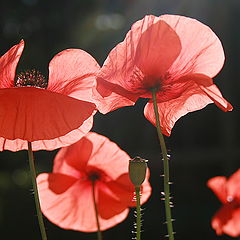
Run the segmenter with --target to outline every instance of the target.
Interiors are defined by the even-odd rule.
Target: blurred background
[[[54,0],[50,1],[42,0],[0,0],[0,55],[4,54],[10,47],[24,39],[26,44],[17,71],[35,68],[48,76],[48,63],[54,55],[66,48],[80,48],[90,53],[101,65],[111,49],[122,40],[132,24],[146,14],[161,15],[166,13],[183,15],[195,18],[209,26],[219,36],[225,49],[226,61],[221,73],[215,78],[215,82],[221,90],[224,96],[235,107],[232,112],[224,113],[212,104],[202,110],[191,113],[181,118],[176,124],[170,137],[166,139],[168,148],[171,153],[170,167],[171,179],[174,183],[171,189],[174,200],[173,217],[177,219],[174,223],[174,228],[177,240],[233,239],[225,235],[220,237],[216,236],[210,225],[211,218],[221,205],[217,198],[206,186],[206,182],[209,178],[219,175],[229,176],[240,167],[239,158],[240,154],[239,113],[237,109],[239,105],[240,65],[240,33],[238,26],[240,11],[240,0],[234,0],[100,0]],[[151,183],[153,190],[152,196],[144,206],[143,239],[163,239],[167,229],[164,223],[164,204],[160,200],[160,193],[163,189],[163,182],[160,176],[162,172],[162,162],[155,128],[143,117],[143,110],[146,100],[141,100],[133,107],[128,107],[117,110],[106,115],[96,114],[93,130],[108,137],[114,141],[132,157],[138,155],[149,160],[149,166],[151,170]],[[28,168],[27,152],[23,151],[15,153],[7,151],[0,153],[0,229],[1,239],[40,239]],[[97,239],[95,233],[89,234],[60,229],[45,219],[49,239]],[[132,209],[127,220],[115,227],[104,232],[104,239],[131,239],[134,219]],[[38,172],[50,172],[52,168],[52,161],[57,151],[50,152],[40,151],[35,154]]]

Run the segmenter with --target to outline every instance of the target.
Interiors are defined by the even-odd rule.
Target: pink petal
[[[227,111],[232,111],[233,107],[232,106],[229,102],[224,99],[221,93],[215,84],[213,84],[213,80],[209,77],[203,74],[189,74],[184,76],[177,80],[180,81],[184,82],[191,81],[195,81],[198,85],[209,98],[222,110],[226,112]]]
[[[55,93],[42,89],[31,87],[22,87],[18,88],[0,89],[0,100],[2,104],[0,108],[0,121],[1,125],[0,132],[0,137],[3,137],[0,141],[0,149],[6,149],[14,151],[28,148],[27,147],[27,141],[33,142],[33,150],[45,149],[49,150],[68,145],[79,139],[82,135],[89,131],[92,125],[92,117],[95,112],[95,105],[91,103],[78,100],[70,97]],[[76,136],[77,132],[81,135]],[[79,113],[77,117],[75,112]]]
[[[185,91],[178,97],[174,99],[163,102],[157,102],[161,126],[163,134],[169,136],[174,125],[177,120],[181,117],[187,114],[187,113],[202,109],[208,104],[212,103],[212,100],[199,88],[197,84],[193,82],[189,82],[188,85],[184,87]],[[152,102],[150,102],[145,106],[144,113],[145,117],[155,126],[155,116]]]
[[[87,170],[93,168],[99,169],[104,172],[107,176],[113,180],[117,179],[121,174],[128,172],[128,162],[130,158],[127,153],[120,149],[116,144],[105,137],[96,133],[90,132],[81,139],[76,143],[70,146],[66,149],[61,149],[57,155],[54,164],[54,172],[59,172],[64,173],[69,175],[74,174],[82,170]]]
[[[7,88],[14,87],[14,81],[16,69],[18,62],[24,48],[24,41],[22,40],[21,39],[20,43],[14,46],[0,58],[0,88]]]
[[[120,86],[116,84],[113,84],[107,81],[106,81],[99,77],[100,78],[97,78],[96,88],[93,88],[93,97],[95,100],[95,104],[97,105],[97,109],[102,113],[105,114],[118,108],[126,106],[134,105],[137,100],[139,97],[139,95],[131,93],[126,90]]]
[[[136,202],[134,199],[135,194],[135,190],[133,185],[130,180],[129,177],[128,173],[124,173],[126,174],[123,174],[118,178],[114,181],[109,181],[111,182],[106,183],[108,187],[115,195],[123,203],[127,206],[135,207],[136,206]],[[148,182],[150,174],[150,173],[148,169],[147,173],[146,178],[141,187],[141,204],[143,204],[147,201],[151,194],[151,187],[149,181]]]
[[[180,39],[181,43],[181,52],[176,60],[168,71],[169,74],[174,76],[185,75],[188,73],[201,73],[206,75],[212,78],[220,71],[223,65],[224,61],[224,53],[222,45],[220,41],[213,31],[209,27],[194,19],[182,16],[172,15],[163,15],[159,18],[166,22],[176,33]]]
[[[222,235],[224,233],[233,237],[236,237],[240,235],[240,208],[235,209],[234,205],[230,204],[225,204],[214,216],[212,220],[212,226],[215,230],[218,235]]]
[[[43,150],[47,150],[51,151],[59,148],[68,146],[76,142],[83,137],[86,133],[90,131],[93,125],[93,115],[86,120],[84,122],[78,129],[75,129],[68,133],[60,137],[54,138],[56,139],[47,140],[43,140],[33,141],[32,143],[32,147],[33,151]],[[8,150],[13,151],[27,150],[28,148],[28,142],[25,140],[18,139],[12,140],[5,139],[0,137],[0,151]]]
[[[176,59],[181,51],[181,44],[180,40],[178,36],[172,28],[165,22],[156,17],[152,16],[146,16],[144,19],[134,24],[131,30],[128,34],[130,36],[140,35],[140,38],[138,40],[136,51],[134,59],[134,64],[141,70],[144,75],[153,76],[159,79],[165,77],[166,72]],[[153,87],[150,82],[144,82],[140,83],[146,86],[145,87],[149,88]],[[143,33],[143,30],[145,25],[149,26]],[[129,47],[124,51],[129,51],[131,46],[127,46]],[[136,41],[135,36],[130,40]]]
[[[37,179],[40,198],[41,208],[45,216],[52,222],[62,228],[76,230],[86,232],[92,232],[97,231],[96,221],[92,193],[92,186],[90,181],[84,181],[78,180],[72,185],[69,184],[67,189],[64,191],[59,191],[59,183],[70,182],[72,178],[68,176],[61,174],[40,174]],[[126,207],[122,212],[108,219],[103,219],[100,215],[99,217],[101,230],[105,230],[114,226],[124,220],[127,216],[129,210]],[[98,197],[100,189],[103,187],[97,184],[96,189],[96,194]],[[104,206],[106,209],[109,207],[106,202],[103,202]]]
[[[61,173],[78,178],[83,174],[81,172],[85,171],[87,165],[90,158],[92,154],[93,148],[93,142],[89,140],[87,136],[92,133],[89,133],[84,136],[77,142],[67,147],[61,149],[57,154],[54,160],[53,172],[56,173]]]
[[[234,174],[230,176],[227,182],[227,186],[228,194],[234,198],[234,199],[240,203],[240,169],[238,170],[234,173]]]
[[[227,234],[233,237],[237,237],[240,236],[240,209],[239,206],[236,210],[235,208],[232,215],[232,217],[223,228],[223,232],[224,230],[225,234]]]
[[[99,70],[99,66],[93,57],[86,52],[82,50],[78,49],[67,49],[57,54],[51,61],[49,65],[49,75],[48,90],[70,96],[81,100],[93,102],[92,95],[92,89],[95,78],[95,73]]]
[[[104,184],[100,182],[98,184],[98,207],[99,215],[104,219],[109,219],[118,214],[124,211],[128,207],[122,199],[124,195],[121,195],[120,199],[113,190],[110,188],[109,188],[107,184]],[[121,194],[123,194],[123,189],[121,189]],[[131,196],[133,197],[131,193],[130,198]]]
[[[228,192],[227,191],[227,181],[226,177],[221,176],[217,176],[217,177],[212,178],[208,180],[207,185],[215,194],[219,199],[222,203],[227,203]]]

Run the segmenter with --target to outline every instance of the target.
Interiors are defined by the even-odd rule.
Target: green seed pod
[[[134,159],[129,160],[129,176],[131,181],[135,187],[140,187],[143,182],[144,182],[146,175],[147,164],[147,160],[141,158],[137,156],[138,157],[132,158]]]

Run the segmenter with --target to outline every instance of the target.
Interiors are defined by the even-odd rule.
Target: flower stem
[[[95,181],[92,181],[92,189],[93,199],[95,212],[97,227],[98,231],[97,229],[97,239],[99,240],[103,240],[102,233],[100,229],[99,217],[98,212],[96,201],[95,190]]]
[[[141,212],[140,197],[140,187],[135,187],[136,197],[136,203],[137,219],[137,223],[136,236],[136,240],[140,240],[141,238]]]
[[[170,201],[170,195],[169,176],[169,165],[168,161],[169,161],[167,154],[167,150],[163,135],[161,131],[160,124],[158,109],[157,104],[156,93],[157,89],[152,89],[152,93],[154,109],[155,117],[156,121],[156,125],[158,136],[160,142],[160,146],[162,151],[163,160],[164,172],[164,199],[165,205],[166,221],[168,232],[168,234],[169,240],[174,240],[173,230],[171,214]]]
[[[34,159],[31,142],[28,142],[28,156],[29,160],[30,170],[32,181],[32,182],[34,193],[35,204],[37,212],[39,226],[40,228],[42,239],[43,240],[47,240],[47,237],[44,225],[42,213],[40,207],[39,197],[36,180],[36,172],[34,163]]]

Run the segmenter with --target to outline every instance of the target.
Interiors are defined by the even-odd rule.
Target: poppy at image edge
[[[121,222],[126,218],[129,212],[129,207],[137,206],[134,200],[134,187],[129,178],[128,171],[128,165],[130,158],[126,152],[119,148],[116,144],[105,137],[96,133],[90,132],[76,143],[68,147],[63,148],[59,151],[54,160],[53,173],[41,173],[37,178],[41,207],[43,214],[52,222],[61,228],[87,232],[93,232],[97,231],[97,227],[94,206],[93,195],[93,182],[94,182],[97,210],[98,208],[98,216],[101,230],[105,230],[112,227]],[[151,187],[148,181],[149,177],[149,170],[147,170],[147,176],[141,187],[141,204],[147,201],[151,194]]]
[[[24,42],[22,39],[19,44],[15,45],[0,58],[0,99],[1,103],[0,110],[0,150],[7,150],[16,151],[28,148],[27,142],[31,142],[33,150],[51,150],[72,144],[78,140],[92,128],[93,120],[93,116],[97,110],[91,95],[95,74],[99,69],[99,65],[89,54],[82,50],[78,49],[67,49],[57,54],[49,63],[49,78],[45,79],[38,70],[30,70],[16,74],[16,68],[24,47]]]
[[[134,105],[138,98],[150,98],[149,102],[145,106],[144,113],[146,118],[155,125],[155,116],[153,107],[152,90],[156,91],[157,103],[162,130],[165,135],[169,136],[176,121],[187,113],[202,109],[207,105],[214,102],[218,107],[224,111],[232,111],[232,106],[224,98],[212,79],[221,69],[224,63],[224,53],[222,45],[219,39],[209,27],[194,19],[182,16],[174,15],[163,15],[159,17],[148,15],[143,18],[132,25],[131,29],[127,34],[123,42],[116,45],[109,54],[97,76],[97,83],[93,93],[94,99],[96,99],[98,108],[100,112],[105,113],[112,111],[118,108],[130,105]]]
[[[221,202],[223,204],[221,208],[217,211],[215,215],[213,216],[211,224],[213,229],[215,230],[218,235],[226,234],[232,237],[236,237],[240,236],[240,169],[227,179],[225,176],[220,176],[214,177],[208,180],[207,185],[215,194]]]

